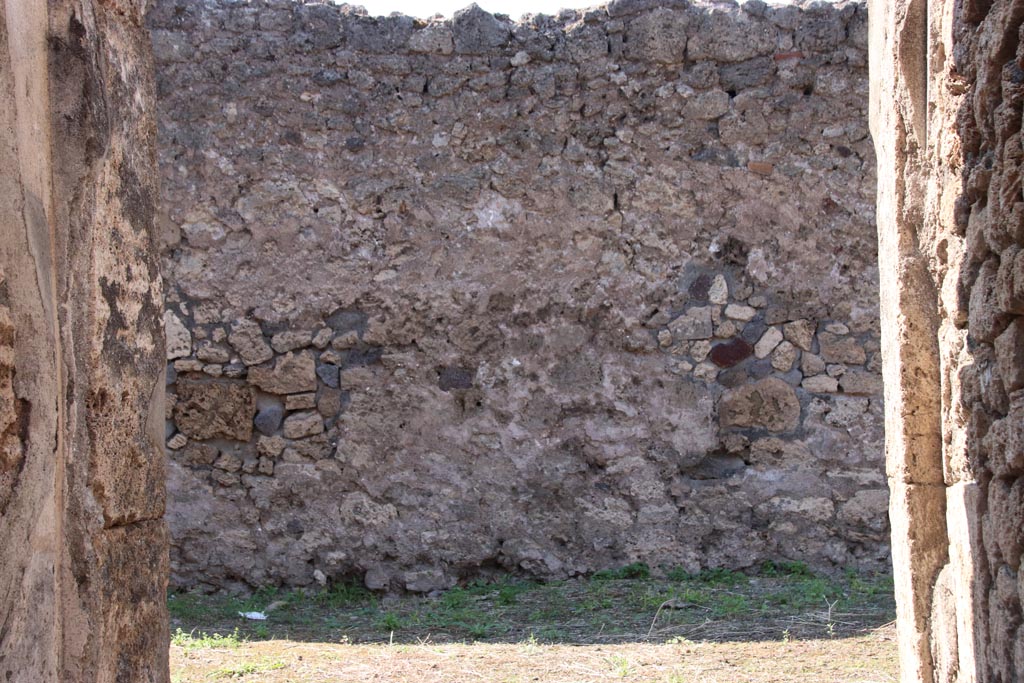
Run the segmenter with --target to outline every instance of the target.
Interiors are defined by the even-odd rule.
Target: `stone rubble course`
[[[771,559],[803,560],[818,568],[884,566],[888,556],[884,509],[873,153],[867,130],[867,22],[863,4],[730,5],[618,0],[605,7],[514,21],[471,7],[449,21],[370,17],[348,6],[314,2],[156,0],[148,16],[158,73],[164,275],[177,339],[167,391],[179,395],[165,436],[187,444],[169,452],[173,580],[175,586],[231,589],[357,577],[376,588],[428,591],[502,571],[553,579],[643,560],[652,566],[743,568]],[[214,410],[195,410],[201,392],[226,391]],[[240,397],[242,383],[254,390],[255,406]]]
[[[1019,1],[921,3],[916,0],[875,0],[872,4],[872,128],[879,159],[878,204],[885,390],[887,466],[892,497],[893,555],[902,681],[948,683],[1019,681],[1024,670],[1024,573],[1020,572],[1024,541],[1024,460],[1020,435],[1024,417],[1024,321],[1020,304],[1020,250],[1024,243],[1021,191],[1021,112],[1024,99],[1024,43],[1020,42],[1024,20]],[[838,379],[844,391],[871,391],[872,383],[849,369]],[[827,341],[834,355],[852,359],[858,351],[841,339]]]
[[[151,55],[139,0],[0,2],[0,681],[7,683],[87,683],[105,681],[169,682],[167,593],[169,539],[165,523],[164,360],[193,353],[185,322],[164,311],[155,220],[157,198],[155,93]],[[165,320],[172,342],[165,348],[161,322]]]

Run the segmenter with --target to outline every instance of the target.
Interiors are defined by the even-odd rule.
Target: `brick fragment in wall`
[[[174,358],[179,378],[201,371],[248,383],[258,397],[248,443],[210,445],[242,459],[232,472],[176,456],[171,506],[175,585],[271,581],[296,586],[368,572],[367,582],[378,587],[438,586],[494,567],[552,577],[591,571],[627,557],[658,563],[739,567],[801,548],[811,566],[884,564],[884,531],[857,515],[750,542],[746,524],[762,494],[746,476],[745,444],[775,428],[789,457],[772,459],[770,476],[796,492],[816,460],[799,456],[811,432],[847,451],[851,476],[785,502],[794,525],[801,510],[837,510],[856,493],[851,482],[876,476],[882,454],[880,404],[859,404],[831,422],[798,404],[813,399],[800,386],[818,321],[844,323],[855,346],[876,342],[874,260],[872,151],[865,137],[864,7],[819,8],[802,24],[803,9],[616,2],[608,10],[516,23],[473,8],[452,21],[370,20],[335,6],[253,3],[241,19],[236,5],[216,1],[191,5],[187,28],[175,16],[176,0],[156,0],[149,17],[159,67],[167,300],[210,359]],[[797,400],[772,401],[735,423],[725,393],[746,391],[776,381]],[[238,533],[216,548],[197,522],[197,511]],[[713,482],[692,496],[664,474],[679,462],[693,481]],[[620,479],[609,481],[601,468],[633,454],[638,459]],[[785,325],[808,320],[807,350],[787,337]],[[759,359],[752,351],[771,327],[783,336]],[[429,533],[440,523],[453,530],[449,542]],[[732,531],[709,535],[712,520],[723,519]],[[697,37],[698,60],[686,52],[696,30]],[[739,351],[720,366],[724,344]],[[323,551],[295,541],[321,538]]]

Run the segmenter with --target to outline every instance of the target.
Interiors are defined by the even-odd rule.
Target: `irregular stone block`
[[[246,365],[257,365],[271,359],[273,355],[273,351],[267,343],[260,327],[256,322],[250,319],[242,319],[233,324],[228,340],[239,356]]]
[[[299,352],[279,356],[272,367],[254,367],[249,370],[248,381],[264,391],[275,394],[286,394],[310,392],[316,390],[316,364],[311,352]]]
[[[1024,387],[1024,318],[1017,318],[995,339],[994,346],[999,372],[1005,391],[1012,392]]]
[[[803,378],[801,385],[805,390],[814,393],[834,393],[838,391],[839,385],[836,379],[827,375],[816,375]]]
[[[321,433],[324,429],[323,419],[318,412],[309,411],[297,413],[290,415],[284,420],[283,431],[284,438],[296,439]]]
[[[769,327],[755,345],[754,350],[754,355],[758,358],[766,358],[776,348],[783,338],[782,332],[776,327]]]
[[[316,374],[325,385],[330,388],[337,388],[339,385],[339,375],[340,369],[336,365],[330,364],[322,364],[317,366],[316,370]]]
[[[289,411],[311,409],[316,407],[316,395],[313,391],[309,393],[289,395],[285,397],[285,409]]]
[[[310,332],[296,331],[286,331],[273,335],[271,342],[271,346],[273,350],[279,353],[283,353],[297,349],[303,348],[310,345],[312,341],[312,336]]]
[[[785,323],[783,326],[783,337],[804,351],[811,351],[816,326],[813,321],[803,319]]]
[[[710,339],[713,335],[713,328],[711,316],[711,307],[697,307],[689,309],[681,316],[669,323],[668,328],[675,340],[699,340]]]
[[[971,290],[968,308],[969,314],[968,330],[971,337],[981,342],[992,342],[995,338],[1004,328],[1008,320],[1007,315],[999,305],[997,289],[998,259],[991,258],[982,265]]]
[[[461,54],[477,54],[505,45],[511,36],[511,27],[490,13],[473,4],[465,9],[455,12],[452,21],[452,28],[455,52]]]
[[[726,368],[733,366],[749,357],[753,352],[753,347],[743,339],[737,338],[726,343],[717,345],[713,347],[710,353],[710,357],[712,362],[719,367]]]
[[[628,39],[627,47],[628,54],[635,59],[648,60],[665,63],[681,63],[686,55],[687,43],[687,29],[691,20],[687,12],[666,7],[660,7],[635,18],[628,25],[626,31]]]
[[[774,432],[790,431],[798,426],[800,415],[800,404],[792,387],[784,381],[774,378],[766,378],[754,384],[729,391],[723,396],[719,406],[719,421],[723,428],[733,427],[762,428]]]
[[[883,389],[882,377],[877,373],[856,369],[848,369],[842,375],[839,381],[840,388],[844,393],[849,394],[875,396],[881,396]]]
[[[699,27],[688,43],[688,59],[699,61],[707,60],[723,63],[740,62],[756,57],[774,54],[777,43],[777,30],[771,23],[754,20],[743,22],[738,26],[735,19],[726,14],[716,13],[709,13],[704,16]]]
[[[192,338],[191,334],[182,321],[171,310],[166,310],[163,317],[165,334],[167,341],[166,358],[171,360],[192,355]]]
[[[827,363],[846,363],[856,365],[863,365],[866,360],[866,354],[863,348],[854,338],[837,335],[823,330],[818,336],[820,349],[819,356]]]
[[[754,308],[740,304],[730,304],[726,306],[724,313],[727,317],[745,322],[751,320],[756,316],[757,312]]]
[[[285,410],[278,401],[272,402],[262,402],[254,420],[254,424],[257,430],[263,435],[270,436],[276,433],[280,428],[284,418]]]
[[[177,384],[177,401],[174,411],[174,420],[179,430],[188,437],[201,440],[216,438],[224,438],[247,442],[252,436],[253,416],[255,412],[255,396],[252,388],[244,382],[228,380],[202,380],[180,379]]]
[[[773,368],[784,373],[789,372],[792,368],[799,352],[794,344],[787,341],[782,341],[771,354],[771,363]]]

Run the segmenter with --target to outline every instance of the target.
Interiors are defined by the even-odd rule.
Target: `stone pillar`
[[[168,545],[164,521],[164,471],[162,450],[164,342],[161,327],[162,292],[152,228],[156,190],[152,68],[142,17],[144,0],[0,0],[0,682],[166,681],[168,642],[165,596]]]
[[[1024,50],[1018,33],[1024,23],[1024,2],[1004,0],[872,0],[870,7],[871,59],[871,123],[878,159],[878,216],[888,469],[902,679],[906,681],[1018,681],[1024,668],[1024,631],[1020,628],[1024,573],[1019,572],[1024,541],[1024,290],[1024,197],[1021,192],[1021,110],[1024,103]]]

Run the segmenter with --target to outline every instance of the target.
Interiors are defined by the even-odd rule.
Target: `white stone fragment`
[[[728,300],[728,285],[723,275],[717,274],[713,280],[708,291],[708,298],[711,304],[726,304]]]
[[[768,356],[779,344],[783,339],[783,333],[776,327],[769,327],[763,334],[760,339],[755,345],[754,351],[756,358],[760,359]]]
[[[835,393],[838,389],[838,383],[836,379],[825,375],[818,375],[816,376],[803,378],[802,387],[806,390],[813,393]]]
[[[732,303],[726,306],[725,311],[726,317],[736,320],[746,322],[754,318],[757,312],[754,308],[745,305]]]
[[[192,347],[192,338],[189,331],[176,314],[169,310],[164,311],[164,325],[166,337],[166,360],[172,360],[191,355]]]

